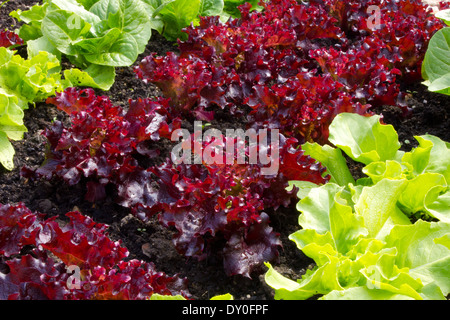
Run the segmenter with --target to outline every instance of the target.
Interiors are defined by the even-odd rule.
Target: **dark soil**
[[[35,168],[44,161],[45,139],[41,134],[42,130],[49,127],[54,119],[67,121],[66,115],[53,106],[41,103],[25,112],[25,124],[28,130],[23,140],[15,143],[15,169],[10,172],[0,168],[0,204],[23,202],[32,210],[62,217],[69,211],[78,210],[97,221],[110,225],[109,233],[114,240],[120,239],[130,252],[130,257],[153,262],[158,270],[171,275],[177,274],[189,279],[189,291],[195,299],[207,299],[218,294],[230,293],[237,299],[273,299],[273,291],[265,283],[262,275],[255,274],[252,279],[237,276],[229,277],[224,274],[222,261],[211,258],[203,261],[189,260],[178,254],[171,242],[172,231],[161,226],[156,218],[146,224],[130,214],[129,210],[114,203],[111,196],[101,203],[93,204],[84,200],[85,190],[82,184],[72,187],[52,181],[30,182],[20,177],[20,169],[24,166]],[[414,135],[433,134],[446,141],[450,141],[450,100],[448,96],[428,92],[424,86],[418,83],[407,87],[410,94],[408,102],[412,109],[411,115],[405,118],[397,107],[387,106],[375,112],[383,114],[385,123],[392,124],[396,129],[405,150],[417,145]],[[312,260],[304,256],[287,237],[299,228],[297,222],[298,215],[294,202],[290,208],[282,208],[275,212],[270,212],[272,228],[280,234],[283,248],[280,252],[280,261],[275,265],[277,270],[288,277],[296,279],[312,266]],[[136,99],[140,97],[154,97],[160,95],[159,90],[138,80],[131,68],[118,68],[116,82],[109,92],[97,92],[109,97],[115,105],[127,106],[129,98]],[[0,8],[0,28],[14,29],[18,22],[8,16],[9,12],[19,8],[24,10],[38,1],[12,0]],[[152,38],[145,53],[140,56],[137,63],[152,52],[156,52],[161,55],[168,51],[176,51],[177,47],[156,34]],[[239,119],[223,116],[223,121],[227,123],[227,128],[240,127]]]

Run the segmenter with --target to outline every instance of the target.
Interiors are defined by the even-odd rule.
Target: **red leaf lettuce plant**
[[[78,212],[69,212],[66,216],[71,220],[62,227],[55,217],[45,219],[44,214],[34,213],[23,204],[16,205],[0,205],[0,299],[73,300],[100,299],[140,300],[149,298],[153,294],[189,296],[185,279],[181,279],[176,276],[170,277],[161,272],[157,272],[153,264],[133,259],[125,262],[129,250],[121,246],[120,241],[113,241],[108,238],[106,225],[97,223]]]
[[[296,140],[280,137],[280,171],[272,176],[261,175],[262,164],[247,165],[231,164],[175,164],[168,160],[158,164],[157,142],[171,136],[171,132],[180,127],[180,118],[171,119],[171,109],[167,99],[131,101],[127,112],[111,103],[106,97],[96,96],[91,89],[79,91],[72,88],[47,100],[70,114],[72,125],[66,129],[60,121],[55,121],[52,127],[44,131],[49,143],[45,163],[35,171],[24,168],[21,173],[27,177],[60,178],[72,186],[84,179],[87,185],[87,200],[98,201],[106,196],[105,186],[111,185],[115,187],[118,204],[132,209],[135,215],[145,221],[158,212],[161,223],[167,227],[174,226],[177,231],[174,242],[179,252],[189,257],[205,258],[213,243],[226,242],[220,252],[224,259],[225,270],[231,274],[243,274],[248,276],[266,260],[272,261],[277,258],[280,241],[269,225],[268,215],[262,211],[271,207],[276,209],[281,205],[287,206],[295,193],[285,191],[289,179],[307,180],[323,184],[327,179],[322,177],[323,168],[296,148]],[[219,142],[225,147],[226,139]]]

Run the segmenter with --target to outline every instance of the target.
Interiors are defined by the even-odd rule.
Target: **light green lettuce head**
[[[322,186],[292,181],[290,185],[299,187],[297,209],[301,212],[299,219],[300,230],[289,236],[303,253],[315,261],[316,266],[297,281],[285,278],[270,265],[265,277],[267,283],[274,288],[276,299],[306,299],[319,294],[322,299],[443,299],[450,293],[450,196],[449,189],[450,155],[449,144],[436,137],[428,135],[416,137],[420,145],[410,152],[399,151],[400,143],[393,127],[381,124],[378,116],[365,117],[354,114],[339,114],[330,127],[330,140],[337,148],[308,143],[303,146],[305,153],[321,162],[327,169],[332,181]],[[351,175],[342,152],[354,160],[366,164],[362,172],[368,176],[355,181]]]

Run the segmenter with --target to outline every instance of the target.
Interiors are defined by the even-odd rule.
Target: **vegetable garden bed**
[[[13,170],[0,169],[0,204],[23,204],[28,208],[3,207],[3,213],[29,221],[30,225],[15,246],[1,249],[0,272],[7,274],[33,263],[25,259],[49,259],[31,251],[40,245],[67,265],[76,264],[83,259],[82,244],[76,248],[58,248],[58,238],[81,236],[71,229],[86,230],[96,239],[84,248],[99,249],[82,265],[91,267],[89,276],[83,274],[84,280],[92,285],[99,281],[95,272],[96,263],[109,271],[114,266],[138,281],[141,276],[127,260],[139,264],[152,275],[149,286],[121,287],[120,271],[111,285],[120,287],[100,293],[84,288],[77,294],[70,295],[62,289],[35,296],[17,286],[17,292],[0,293],[0,298],[48,297],[93,298],[147,298],[153,292],[163,294],[182,294],[189,298],[204,300],[227,293],[238,299],[256,299],[293,298],[281,290],[275,295],[273,279],[266,282],[268,261],[280,275],[295,280],[315,269],[317,262],[300,251],[289,236],[300,229],[297,193],[285,191],[289,180],[304,180],[325,185],[331,177],[324,175],[325,168],[295,148],[306,142],[326,143],[332,118],[341,112],[382,115],[383,123],[392,125],[397,133],[401,151],[408,152],[420,146],[414,137],[427,134],[450,142],[450,103],[447,95],[430,91],[422,82],[420,67],[429,39],[444,23],[425,11],[418,1],[409,1],[402,8],[404,21],[384,27],[400,32],[402,41],[392,44],[388,35],[370,38],[366,23],[368,13],[353,0],[354,15],[345,16],[350,8],[321,6],[318,0],[312,8],[286,0],[271,8],[270,14],[250,13],[247,7],[243,9],[243,22],[230,22],[226,29],[217,19],[203,20],[199,28],[189,28],[189,40],[178,45],[153,30],[151,39],[130,67],[115,67],[115,80],[109,89],[66,89],[65,93],[38,103],[24,112],[24,124],[27,129],[22,140],[12,142],[15,153]],[[199,166],[173,167],[167,160],[174,145],[168,138],[175,128],[186,128],[192,133],[195,119],[217,129],[278,128],[287,137],[281,153],[280,175],[269,179],[255,173],[261,164],[251,170],[230,166]],[[12,30],[20,25],[8,14],[16,9],[26,10],[40,1],[12,0],[0,7],[0,28]],[[363,177],[362,164],[346,156],[350,171],[355,179]],[[61,60],[63,70],[69,70],[74,65],[68,50]],[[393,51],[384,54],[392,60],[377,60],[384,45]],[[93,228],[91,221],[108,225],[106,238],[102,228]],[[382,12],[394,20],[402,18],[390,9]],[[92,221],[72,213],[71,224],[65,214],[77,210]],[[129,252],[127,258],[114,241],[119,241]],[[99,150],[106,145],[111,155],[104,158]],[[18,54],[26,56],[26,46],[18,46]],[[166,36],[173,41],[175,31],[168,28]],[[142,134],[152,124],[157,126],[149,139],[149,130]],[[284,24],[295,20],[299,24],[288,29]],[[448,192],[448,183],[443,182],[441,194]],[[348,48],[347,55],[340,55],[338,48]],[[46,217],[34,217],[32,212],[45,213]],[[59,264],[50,273],[63,272]],[[410,36],[412,25],[417,36]],[[50,233],[51,240],[40,240]],[[426,221],[440,220],[435,215]],[[95,141],[95,131],[102,137]],[[94,170],[87,164],[96,162]],[[10,261],[22,261],[14,266]],[[84,158],[84,162],[70,161]],[[107,246],[111,252],[102,251]]]

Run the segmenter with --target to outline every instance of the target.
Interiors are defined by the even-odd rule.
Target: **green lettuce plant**
[[[450,28],[446,27],[441,29],[434,34],[429,43],[422,66],[422,76],[425,81],[422,83],[429,87],[427,88],[431,91],[440,93],[450,95]],[[435,15],[444,21],[450,27],[450,9],[446,9],[437,12]]]
[[[46,52],[41,52],[29,59],[24,59],[13,51],[0,46],[0,162],[6,169],[11,170],[14,168],[13,159],[15,152],[10,140],[21,140],[24,134],[27,130],[23,122],[24,110],[28,108],[30,103],[34,103],[44,100],[48,97],[54,95],[56,91],[62,91],[68,84],[61,80],[60,72],[61,68],[58,59],[54,56]]]
[[[174,41],[178,39],[186,39],[188,35],[181,30],[191,24],[198,25],[200,20],[200,16],[220,16],[224,15],[224,0],[146,0],[147,4],[151,6],[153,11],[152,17],[160,23],[155,29],[169,40]]]
[[[29,56],[33,56],[41,51],[50,52],[59,57],[64,54],[77,68],[65,70],[64,77],[74,85],[96,87],[107,91],[115,81],[115,67],[130,66],[135,62],[139,54],[143,53],[151,36],[152,26],[150,6],[140,0],[44,0],[43,4],[33,6],[30,10],[23,12],[19,10],[12,12],[12,16],[26,23],[19,29],[19,36],[27,42]]]
[[[167,295],[163,295],[155,293],[147,300],[187,300],[186,298],[181,295],[175,295],[171,296]],[[231,294],[227,293],[228,294],[218,295],[213,297],[209,300],[234,300],[234,298]]]
[[[379,116],[365,117],[355,114],[344,113],[337,116],[330,127],[330,141],[337,148],[308,143],[302,146],[305,152],[325,165],[331,178],[328,184],[320,186],[310,183],[294,181],[290,185],[298,187],[299,202],[296,208],[302,213],[299,217],[300,230],[290,235],[290,239],[295,242],[298,248],[315,261],[316,266],[296,281],[284,277],[268,264],[269,269],[265,276],[266,282],[276,290],[275,299],[306,299],[318,294],[323,299],[445,299],[450,290],[450,144],[430,135],[416,137],[420,145],[409,152],[401,152],[397,134],[391,125],[381,125]],[[354,160],[365,165],[362,171],[367,176],[354,181],[342,152]]]

